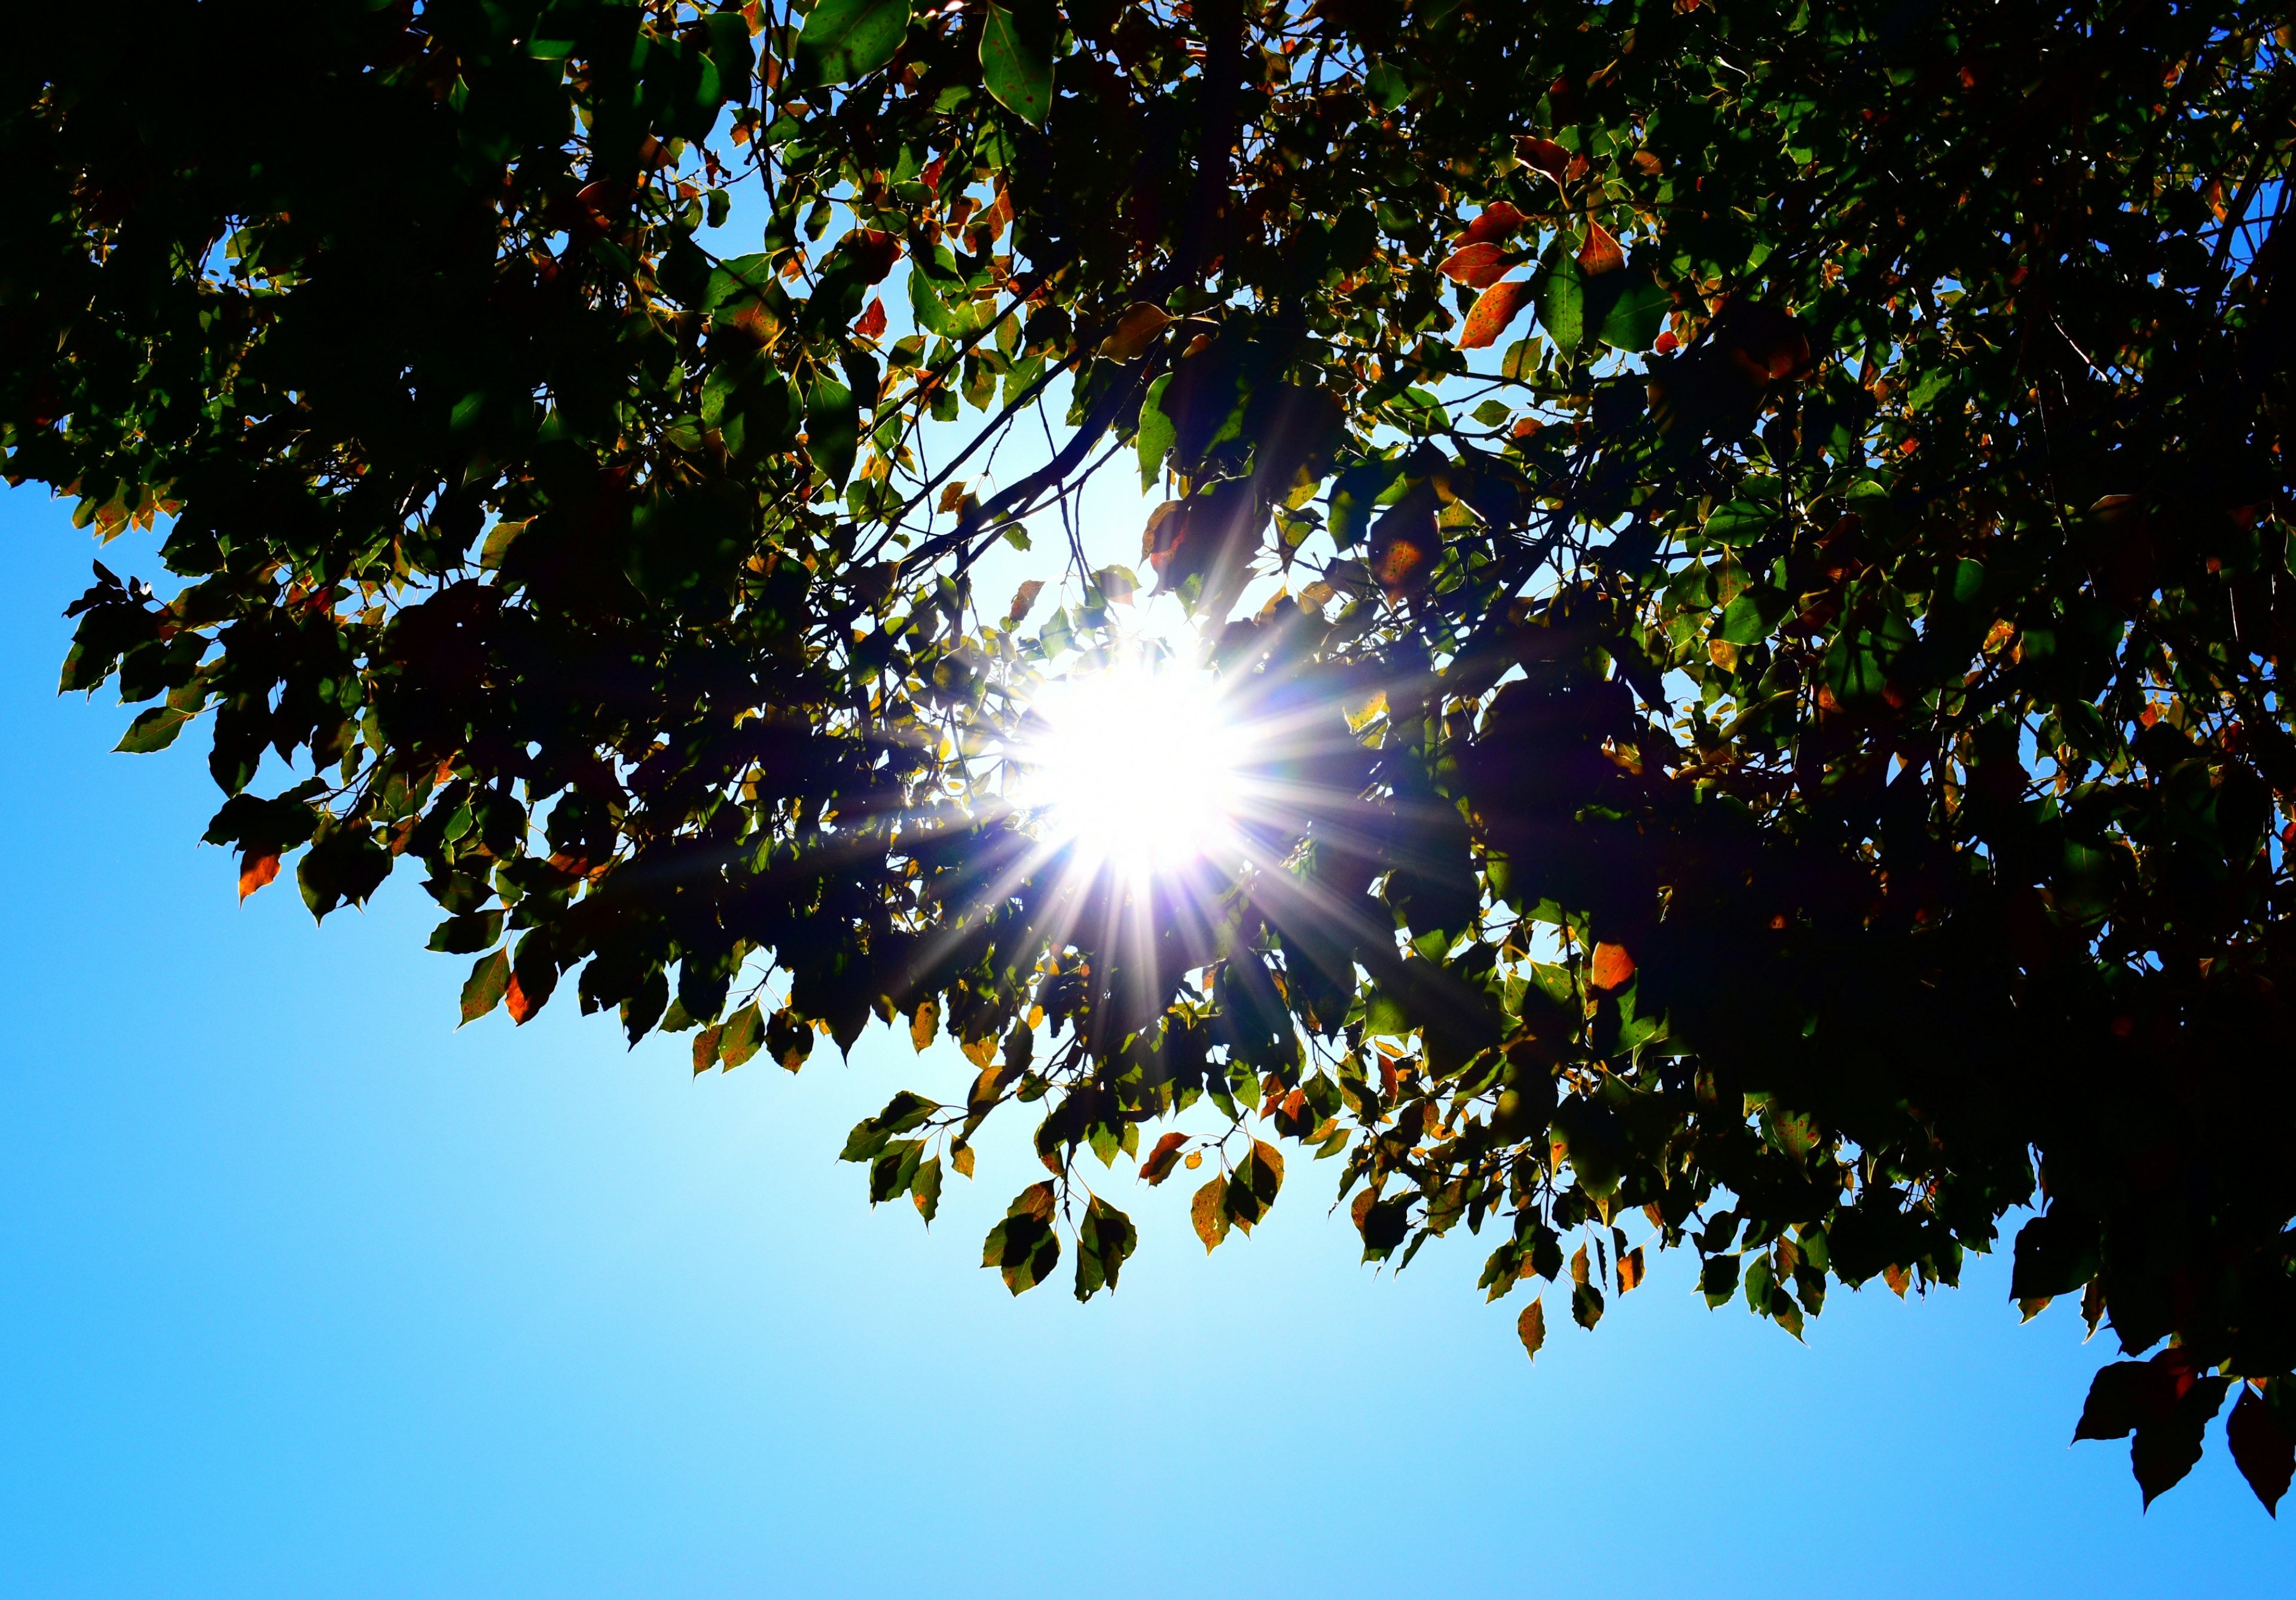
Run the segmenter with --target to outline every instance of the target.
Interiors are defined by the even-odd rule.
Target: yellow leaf
[[[1518,1317],[1517,1332],[1529,1357],[1534,1358],[1543,1344],[1546,1335],[1542,1301],[1534,1298],[1526,1306]]]
[[[934,1000],[929,998],[920,1002],[913,1013],[910,1034],[914,1049],[921,1054],[929,1046],[937,1034],[939,1022],[939,1005]]]
[[[1192,1219],[1196,1232],[1209,1253],[1226,1236],[1230,1223],[1224,1202],[1227,1183],[1226,1176],[1216,1176],[1195,1194],[1192,1205]]]
[[[951,1164],[958,1173],[969,1179],[973,1176],[976,1158],[974,1149],[966,1144],[955,1146],[951,1153]]]

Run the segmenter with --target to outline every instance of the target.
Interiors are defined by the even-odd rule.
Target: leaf
[[[1559,185],[1562,183],[1570,160],[1570,152],[1556,142],[1535,135],[1527,135],[1516,141],[1516,153],[1526,164],[1547,176]]]
[[[2226,1439],[2234,1462],[2267,1511],[2276,1518],[2276,1508],[2296,1473],[2296,1446],[2263,1396],[2245,1385],[2226,1423]]]
[[[1523,226],[1528,219],[1513,203],[1501,200],[1488,205],[1459,236],[1456,242],[1464,247],[1501,240]]]
[[[1598,337],[1614,349],[1636,352],[1650,349],[1661,332],[1666,318],[1673,308],[1672,297],[1647,272],[1634,272],[1603,320]]]
[[[1625,948],[1614,943],[1598,942],[1594,949],[1589,972],[1589,981],[1593,987],[1602,989],[1612,989],[1624,986],[1636,972],[1636,964]]]
[[[1576,254],[1577,264],[1589,280],[1624,269],[1626,263],[1624,253],[1615,238],[1597,223],[1590,221],[1587,239]]]
[[[1163,1135],[1140,1166],[1140,1174],[1152,1186],[1157,1186],[1168,1177],[1174,1169],[1187,1136],[1177,1130]]]
[[[1050,111],[1054,88],[1053,45],[1058,21],[1050,0],[988,0],[979,53],[986,88],[999,103],[1031,126],[1042,125]]]
[[[1766,639],[1792,607],[1791,597],[1767,582],[1751,585],[1730,602],[1710,638],[1737,645],[1749,647]]]
[[[1618,1291],[1622,1294],[1631,1292],[1644,1281],[1645,1268],[1644,1250],[1638,1246],[1619,1256],[1617,1267]]]
[[[1160,306],[1140,301],[1128,307],[1099,347],[1098,355],[1103,360],[1125,362],[1137,358],[1173,319]]]
[[[881,297],[873,297],[852,327],[856,336],[866,340],[873,340],[882,335],[888,324],[887,315]]]
[[[799,83],[824,86],[851,82],[888,64],[905,39],[911,18],[910,0],[821,0],[807,16],[796,45],[796,70]]]
[[[1494,344],[1533,295],[1532,280],[1504,280],[1487,287],[1479,296],[1465,319],[1460,343],[1461,349],[1482,349]]]
[[[852,390],[825,372],[816,377],[807,398],[808,449],[816,468],[840,488],[850,476],[857,450],[859,421]]]
[[[1533,1298],[1524,1308],[1518,1318],[1517,1333],[1529,1358],[1534,1358],[1545,1342],[1546,1331],[1542,1301]]]
[[[491,948],[500,939],[505,913],[498,910],[469,913],[449,917],[436,928],[426,948],[448,955],[477,954]]]
[[[939,1005],[934,999],[928,997],[918,1002],[912,1014],[910,1034],[914,1049],[921,1054],[933,1041],[939,1030]]]
[[[1053,1184],[1047,1180],[1030,1186],[1011,1203],[1005,1219],[991,1229],[985,1241],[982,1266],[998,1268],[1010,1292],[1017,1295],[1044,1281],[1057,1265],[1061,1243],[1052,1224],[1056,1200]]]
[[[1573,1319],[1582,1327],[1591,1331],[1602,1317],[1604,1309],[1604,1299],[1599,1289],[1590,1283],[1580,1281],[1574,1285],[1571,1301]]]
[[[1136,441],[1143,493],[1153,488],[1163,469],[1167,456],[1177,442],[1177,424],[1160,407],[1160,402],[1172,382],[1172,373],[1160,374],[1151,385],[1142,406]]]
[[[281,869],[281,852],[276,849],[258,849],[251,847],[242,851],[242,868],[238,882],[238,897],[241,901],[275,880]]]
[[[911,1186],[911,1197],[928,1227],[936,1217],[942,1184],[942,1163],[939,1156],[926,1159],[917,1166]]]
[[[467,1023],[490,1012],[504,1000],[511,977],[510,956],[506,950],[497,950],[476,963],[461,992],[460,1005],[463,1023]]]
[[[1137,1247],[1136,1231],[1127,1215],[1095,1196],[1091,1196],[1078,1230],[1078,1257],[1075,1293],[1079,1301],[1086,1301],[1103,1286],[1115,1292],[1121,1267]]]
[[[1247,1233],[1263,1218],[1274,1202],[1283,1177],[1283,1161],[1280,1152],[1266,1141],[1254,1140],[1252,1147],[1228,1178],[1224,1199],[1228,1217]]]
[[[190,711],[162,706],[147,710],[135,718],[115,747],[115,752],[134,753],[152,753],[171,745],[193,717]]]
[[[1709,516],[1702,530],[1707,538],[1722,546],[1741,546],[1754,543],[1777,521],[1776,511],[1756,501],[1734,500],[1715,509]]]
[[[1226,1203],[1227,1180],[1225,1176],[1216,1176],[1197,1191],[1192,1202],[1191,1214],[1194,1229],[1209,1253],[1223,1241],[1229,1231],[1230,1220]]]
[[[1554,343],[1559,360],[1573,359],[1586,344],[1587,291],[1586,274],[1575,256],[1563,251],[1564,237],[1560,235],[1548,250],[1534,282],[1539,323]]]
[[[766,1041],[766,1027],[759,1005],[753,1000],[738,1010],[725,1022],[719,1037],[718,1055],[725,1071],[730,1071],[739,1067],[753,1057]]]
[[[1496,243],[1486,242],[1466,244],[1441,262],[1439,269],[1447,277],[1477,289],[1486,289],[1499,281],[1510,268],[1503,250]]]

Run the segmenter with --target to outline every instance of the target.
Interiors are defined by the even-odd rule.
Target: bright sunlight
[[[1242,848],[1234,824],[1242,798],[1240,769],[1246,756],[1242,731],[1227,714],[1218,683],[1208,674],[1182,663],[1130,661],[1047,685],[1035,702],[1038,729],[1018,752],[1032,767],[1020,797],[1036,814],[1046,842],[1073,849],[1080,866],[1108,866],[1136,879]]]

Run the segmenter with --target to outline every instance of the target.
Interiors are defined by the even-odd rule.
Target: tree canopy
[[[1545,1279],[1587,1328],[1660,1248],[1694,1251],[1700,1290],[1800,1333],[1833,1284],[1950,1285],[2020,1206],[2012,1292],[2029,1317],[2059,1295],[2117,1337],[2077,1437],[2127,1438],[2146,1501],[2189,1471],[2211,1417],[2267,1506],[2287,1487],[2296,1427],[2296,902],[2283,827],[2296,810],[2296,725],[2279,675],[2296,644],[2285,220],[2295,89],[2285,8],[2217,0],[833,0],[720,6],[665,0],[175,0],[101,33],[55,6],[20,17],[1,91],[0,432],[7,477],[72,496],[79,526],[159,535],[169,593],[97,566],[61,685],[141,704],[120,748],[157,751],[201,723],[244,895],[288,870],[319,917],[412,868],[445,913],[430,948],[474,957],[461,1011],[529,1019],[554,998],[692,1037],[695,1071],[851,1046],[875,1017],[964,1047],[970,1090],[900,1093],[848,1142],[873,1202],[911,1197],[928,1220],[987,1118],[1032,1120],[1043,1167],[984,1247],[1015,1293],[1071,1261],[1078,1297],[1115,1286],[1136,1238],[1105,1169],[1128,1157],[1152,1186],[1186,1169],[1206,1248],[1259,1221],[1306,1153],[1329,1159],[1367,1259],[1397,1264],[1460,1224],[1493,1242],[1480,1283],[1538,1350]],[[1041,685],[1129,651],[1123,602],[1150,578],[1190,607],[1225,693],[1263,727],[1243,857],[1134,879],[1046,847],[1006,783]],[[1072,562],[1065,606],[974,594],[976,562],[1105,469],[1157,491],[1137,569]],[[978,490],[998,441],[1050,405],[1058,436],[1033,469]]]

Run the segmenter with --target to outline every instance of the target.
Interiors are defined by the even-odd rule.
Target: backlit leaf
[[[889,62],[905,38],[911,17],[911,0],[820,0],[806,18],[797,43],[798,76],[801,82],[824,86],[847,83],[867,75]]]
[[[1054,85],[1053,43],[1059,21],[1050,0],[988,0],[980,49],[984,84],[996,101],[1026,123],[1043,124],[1051,108]]]
[[[1531,298],[1533,288],[1531,280],[1502,280],[1481,291],[1466,318],[1460,341],[1462,349],[1482,349],[1494,344]]]

